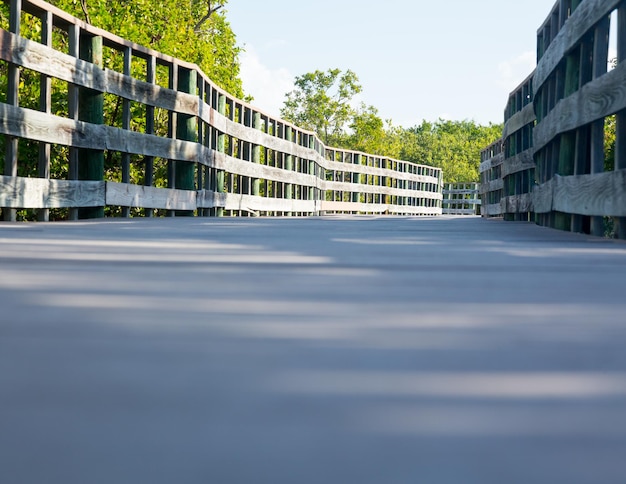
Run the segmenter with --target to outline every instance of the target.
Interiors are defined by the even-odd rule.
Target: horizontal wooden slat
[[[553,210],[566,213],[594,216],[611,216],[622,217],[626,216],[626,169],[617,171],[590,175],[582,175],[562,177],[558,176],[554,177],[553,194]]]
[[[535,168],[535,162],[533,157],[535,149],[531,148],[513,157],[505,159],[505,160],[502,166],[502,172],[501,176],[505,177],[510,175],[516,173],[530,169]]]
[[[79,86],[110,93],[144,104],[195,116],[198,114],[199,99],[195,96],[164,88],[157,85],[137,80],[112,70],[104,70],[90,63],[60,52],[39,43],[19,37],[7,31],[0,29],[0,59],[10,62],[41,73]]]
[[[486,193],[501,190],[504,188],[504,183],[502,178],[500,178],[488,182],[486,183],[481,184],[481,187],[480,192],[482,193]]]
[[[499,154],[483,162],[479,166],[479,172],[482,173],[502,164],[504,160],[504,153],[499,153]]]
[[[503,132],[502,138],[505,140],[510,136],[517,132],[522,128],[532,123],[536,120],[536,116],[534,110],[534,106],[532,103],[525,106],[522,110],[511,117],[506,123],[504,127]]]
[[[502,213],[522,213],[533,212],[533,208],[532,195],[529,193],[525,194],[515,195],[503,198],[501,201]]]
[[[604,18],[605,18],[620,4],[622,0],[584,0],[576,9],[550,45],[540,60],[536,69],[533,83],[535,92],[540,89],[568,52],[574,48],[577,43],[586,35],[588,31]]]
[[[368,213],[391,214],[424,215],[442,215],[442,209],[435,207],[425,207],[407,206],[387,204],[374,204],[351,202],[321,201],[319,209],[323,212],[345,212]]]
[[[460,209],[448,208],[444,207],[442,211],[443,215],[475,215],[477,210],[473,209]]]
[[[616,113],[626,108],[626,84],[624,80],[626,76],[626,63],[621,63],[614,69],[584,86],[579,91],[560,101],[557,105],[535,128],[533,134],[535,151],[544,147],[559,134],[569,131]]]
[[[503,212],[502,213],[502,208],[500,204],[498,203],[499,204],[495,204],[483,205],[481,209],[481,213],[486,216],[494,217],[495,216],[501,216]]]
[[[105,205],[105,182],[93,181],[63,180],[52,180],[37,178],[14,177],[0,176],[0,206],[14,208],[48,209],[57,208],[82,207],[96,207]]]
[[[563,177],[557,175],[547,182],[534,188],[532,196],[533,205],[535,213],[546,213],[551,211],[590,216],[610,216],[621,217],[626,216],[626,170],[615,171],[589,175],[579,175]]]
[[[196,199],[197,193],[193,191],[180,190],[140,186],[136,185],[111,182],[106,182],[106,204],[114,206],[135,207],[154,209],[183,210],[195,210],[197,207]]]

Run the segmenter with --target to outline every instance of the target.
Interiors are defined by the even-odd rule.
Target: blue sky
[[[378,108],[382,118],[392,120],[395,125],[410,127],[421,123],[424,119],[434,121],[440,117],[457,120],[472,119],[479,123],[501,122],[508,95],[534,69],[536,32],[554,5],[554,0],[486,0],[476,1],[464,0],[428,1],[386,0],[374,3],[352,0],[325,0],[288,2],[273,0],[228,0],[227,16],[240,44],[247,51],[241,56],[244,87],[255,98],[254,105],[271,114],[277,115],[286,94],[292,87],[294,77],[317,69],[326,70],[330,68],[352,69],[364,88],[358,100]]]

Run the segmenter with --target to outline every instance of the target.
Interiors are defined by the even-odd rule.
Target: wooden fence
[[[496,177],[492,160],[484,159],[481,168],[483,196],[497,193],[498,180],[502,180],[503,194],[498,215],[495,197],[487,203],[483,214],[487,216],[501,215],[510,220],[534,218],[541,225],[565,230],[626,238],[626,61],[626,2],[618,0],[559,0],[538,30],[537,37],[537,69],[511,96],[506,111],[506,122],[503,138],[505,156],[500,173]],[[611,34],[616,40],[617,58],[612,59],[610,42]]]
[[[502,145],[502,139],[500,139],[481,151],[480,178],[481,215],[485,217],[498,217],[502,216],[502,211],[501,202],[503,195],[502,164],[504,160],[504,155]]]
[[[52,209],[67,209],[69,218],[102,217],[106,206],[122,215],[189,214],[208,215],[304,215],[326,213],[382,213],[416,215],[437,215],[442,213],[442,175],[439,169],[373,155],[325,147],[314,134],[265,113],[217,88],[198,67],[129,42],[85,23],[40,0],[4,0],[10,7],[9,24],[0,29],[0,72],[6,73],[6,99],[0,103],[0,134],[5,135],[4,175],[0,177],[0,204],[4,220],[16,220],[16,209],[38,209],[38,219],[48,220]],[[24,99],[19,76],[27,76],[38,84],[36,101]],[[19,30],[24,17],[37,23],[37,38],[25,38]],[[119,72],[111,68],[114,58],[123,59]],[[66,46],[66,52],[53,48],[58,44]],[[156,186],[158,180],[166,180],[165,186]],[[119,117],[107,110],[119,109]]]
[[[445,183],[443,190],[443,215],[480,215],[480,207],[482,202],[479,195],[479,183]]]

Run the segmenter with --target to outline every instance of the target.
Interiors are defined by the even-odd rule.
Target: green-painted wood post
[[[86,88],[79,88],[79,120],[99,125],[104,124],[104,93]],[[80,149],[79,154],[78,179],[83,180],[89,180],[104,181],[104,150]],[[95,36],[85,33],[81,33],[79,44],[79,54],[80,58],[93,64],[97,67],[103,68],[103,39],[99,36]],[[100,207],[89,207],[79,208],[78,216],[82,219],[89,218],[104,218],[104,206]]]
[[[5,143],[4,176],[15,177],[18,175],[18,138],[11,136],[5,136]],[[15,106],[19,106],[19,95],[20,73],[19,67],[15,64],[9,63],[8,67],[7,84],[7,104]],[[9,22],[9,28],[10,32],[20,36],[20,29],[22,5],[21,0],[13,0],[10,5]],[[17,210],[10,208],[3,208],[3,220],[15,222],[17,218]]]
[[[167,188],[172,189],[176,189],[176,161],[172,159],[167,159]],[[168,65],[169,74],[169,89],[174,90],[178,90],[178,79],[179,71],[178,67],[174,62]],[[175,112],[170,110],[168,113],[168,138],[172,139],[176,138],[177,132],[177,125],[178,117]],[[176,217],[176,210],[168,210],[166,216],[169,217]]]
[[[261,160],[261,146],[254,144],[252,148],[252,163],[260,164]],[[254,112],[253,117],[253,128],[258,130],[262,130],[263,126],[262,118],[260,112]],[[260,192],[261,180],[258,178],[254,178],[252,181],[252,196],[260,196]],[[267,198],[267,193],[265,195]]]
[[[154,170],[154,156],[146,156],[144,159],[144,178],[143,182],[144,186],[153,186]],[[146,104],[146,134],[154,134],[155,128],[155,107]],[[147,60],[146,81],[151,84],[156,84],[156,57],[150,56]],[[154,216],[154,210],[149,208],[144,208],[144,216],[150,218]]]
[[[79,119],[79,87],[73,84],[68,84],[68,110],[69,118],[76,121]],[[80,31],[80,27],[72,23],[68,29],[68,38],[69,55],[79,59]],[[71,180],[78,180],[79,148],[69,147],[69,155],[68,178]],[[79,215],[79,211],[77,207],[73,207],[69,209],[69,220],[78,220]]]
[[[617,113],[616,120],[616,135],[615,158],[614,170],[622,170],[626,169],[626,110]],[[618,65],[626,61],[626,29],[620,28],[618,32],[617,47],[617,57]],[[616,234],[619,239],[626,239],[626,216],[617,218]],[[626,4],[622,3],[618,10],[618,25],[622,26],[626,25]]]
[[[122,183],[130,183],[130,153],[123,151],[121,159],[122,177],[121,179]],[[122,129],[130,131],[131,114],[130,109],[130,102],[128,99],[124,98],[122,102]],[[129,77],[131,73],[132,51],[131,47],[126,47],[124,50],[124,60],[123,73]],[[126,218],[130,216],[130,207],[122,207],[122,216]]]
[[[50,143],[39,143],[38,174],[38,178],[50,179],[50,169],[51,147]],[[40,78],[40,111],[51,114],[51,77],[41,73]],[[41,43],[51,48],[52,44],[53,17],[51,12],[47,11],[41,15],[42,30],[41,33]],[[37,211],[37,217],[39,221],[49,221],[49,209],[44,208]]]
[[[225,172],[222,170],[217,170],[215,178],[216,188],[216,193],[225,193]],[[226,115],[226,98],[224,94],[219,94],[218,101],[218,113],[224,116]],[[217,151],[221,153],[225,153],[226,141],[226,134],[220,133],[217,139]],[[223,217],[224,213],[224,209],[221,207],[217,207],[215,213],[217,217]]]
[[[360,191],[355,188],[352,193],[352,202],[357,203],[360,201]],[[353,180],[355,184],[361,184],[361,173],[354,173]],[[354,156],[353,163],[357,165],[361,165],[361,155],[357,153]]]
[[[194,191],[196,189],[195,184],[195,163],[181,160],[175,162],[176,166],[175,171],[175,185],[177,189]],[[197,142],[197,118],[193,115],[178,113],[176,125],[176,138],[185,141]],[[178,91],[188,94],[196,95],[197,81],[197,73],[195,70],[179,67],[178,80]],[[193,216],[194,212],[190,209],[185,211],[176,211],[176,216]]]
[[[287,154],[285,161],[285,170],[289,171],[293,171],[293,167],[294,159],[293,155]],[[289,200],[293,200],[293,186],[290,182],[285,185],[285,199]],[[286,126],[285,138],[289,143],[293,143],[294,139],[294,135],[293,130],[291,126]],[[284,215],[291,216],[292,212],[288,212]]]

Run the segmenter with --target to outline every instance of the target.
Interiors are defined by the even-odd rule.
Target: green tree
[[[330,69],[325,72],[319,70],[296,77],[295,82],[295,89],[287,94],[281,113],[283,118],[303,128],[315,131],[326,145],[336,145],[345,137],[350,123],[356,112],[351,103],[355,95],[361,92],[362,88],[355,73],[350,70],[343,72],[339,69]]]
[[[402,136],[402,146],[400,157],[406,160],[442,168],[445,182],[473,182],[479,180],[480,151],[500,137],[502,132],[502,125],[495,125],[481,126],[472,121],[452,121],[439,119],[436,123],[432,123],[424,121],[421,125],[405,130]]]

